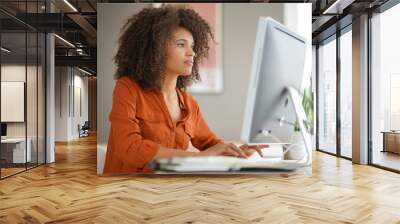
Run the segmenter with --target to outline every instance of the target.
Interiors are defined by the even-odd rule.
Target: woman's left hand
[[[250,146],[246,144],[245,145],[241,145],[239,148],[248,156],[250,156],[254,153],[256,152],[261,156],[259,157],[263,157],[262,153],[262,149],[265,148],[270,147],[267,145],[250,145]]]

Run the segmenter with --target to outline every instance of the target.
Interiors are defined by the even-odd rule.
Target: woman
[[[113,94],[112,110],[109,116],[111,125],[104,173],[127,173],[152,171],[145,166],[152,160],[177,156],[209,156],[220,155],[246,157],[257,151],[261,154],[259,145],[250,147],[245,145],[238,147],[231,143],[226,143],[215,136],[206,123],[194,98],[185,92],[186,87],[193,82],[200,80],[198,65],[204,57],[207,57],[209,48],[208,42],[214,38],[208,23],[193,10],[185,7],[169,6],[164,6],[160,8],[147,8],[130,18],[124,26],[122,35],[119,40],[119,49],[114,59],[117,65],[117,81]],[[187,152],[189,142],[201,152]]]

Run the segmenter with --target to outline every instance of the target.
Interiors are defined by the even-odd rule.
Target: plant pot
[[[306,157],[306,150],[301,132],[299,132],[295,131],[292,136],[292,137],[291,141],[292,145],[290,145],[287,152],[284,157],[287,160],[300,160]]]

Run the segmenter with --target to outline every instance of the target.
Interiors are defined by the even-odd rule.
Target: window
[[[398,54],[400,51],[400,32],[397,28],[400,20],[400,3],[387,10],[379,14],[375,14],[371,19],[371,38],[372,42],[371,57],[371,97],[370,101],[371,107],[370,115],[372,124],[371,123],[372,152],[370,156],[373,164],[393,169],[400,171],[400,132],[394,132],[400,130],[400,102],[399,98],[400,94],[400,64],[398,60]]]
[[[340,154],[345,157],[352,158],[352,37],[351,26],[349,26],[347,31],[346,29],[343,33],[340,37],[340,145]]]
[[[336,116],[336,43],[335,36],[332,40],[318,46],[318,91],[318,140],[318,149],[324,151],[331,153],[336,153]]]

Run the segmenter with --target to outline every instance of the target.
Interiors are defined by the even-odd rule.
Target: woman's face
[[[184,28],[180,27],[173,32],[166,49],[167,58],[166,59],[166,65],[165,70],[167,74],[182,75],[187,76],[191,74],[194,60],[195,52],[193,51],[194,43],[193,37],[190,31]]]

